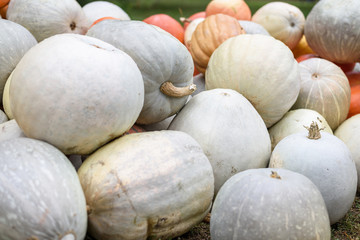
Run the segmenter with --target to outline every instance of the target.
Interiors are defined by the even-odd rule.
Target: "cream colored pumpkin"
[[[159,122],[173,115],[183,107],[187,100],[189,95],[195,91],[196,87],[192,84],[193,80],[194,64],[191,55],[185,46],[173,36],[163,30],[159,30],[151,25],[141,21],[136,21],[109,20],[102,21],[95,25],[88,31],[87,35],[100,39],[111,44],[125,52],[131,56],[137,64],[142,74],[145,88],[145,95],[144,106],[136,123],[145,125]]]
[[[289,110],[296,100],[300,90],[300,76],[298,64],[294,58],[290,49],[283,43],[270,36],[255,34],[242,34],[227,40],[216,49],[210,59],[207,70],[205,74],[205,83],[206,89],[225,88],[236,90],[249,100],[262,117],[267,127],[270,127],[278,121]]]
[[[279,40],[283,42],[292,50],[299,42],[304,33],[305,17],[301,10],[297,7],[291,4],[283,2],[270,2],[264,5],[255,12],[252,18],[252,21],[261,25],[268,31],[270,35]]]
[[[247,99],[239,93],[234,90],[228,89],[214,89],[203,91],[194,96],[175,117],[170,124],[168,129],[173,130],[182,131],[192,136],[201,146],[208,158],[213,168],[215,180],[215,195],[221,187],[230,177],[239,172],[252,168],[258,168],[267,167],[271,152],[271,146],[269,134],[263,120],[255,109]]]
[[[14,138],[21,137],[26,137],[23,132],[20,128],[15,119],[13,119],[8,121],[7,121],[0,124],[0,142],[3,141]]]
[[[298,98],[292,107],[292,109],[297,109],[301,108],[310,109],[317,111],[325,118],[332,130],[335,130],[346,118],[349,111],[350,103],[350,87],[348,79],[340,67],[333,63],[324,59],[318,58],[312,58],[303,61],[299,64],[301,77],[301,89]]]
[[[0,32],[1,30],[0,39],[0,102],[1,104],[5,83],[9,76],[20,60],[23,56],[29,49],[37,44],[37,42],[33,35],[25,28],[19,24],[8,20],[2,19],[0,22]]]
[[[352,155],[352,157],[356,165],[358,180],[357,191],[360,192],[360,147],[359,149],[360,141],[360,114],[357,114],[346,120],[338,127],[334,133],[334,135],[340,139],[346,144],[350,151]]]
[[[272,150],[277,144],[277,143],[287,136],[295,133],[302,132],[308,132],[304,126],[306,126],[313,121],[317,122],[318,126],[328,133],[334,134],[331,128],[328,124],[324,117],[316,111],[309,109],[295,109],[297,110],[292,110],[286,113],[283,118],[270,128],[269,129],[270,139],[271,137]]]
[[[88,230],[90,235],[98,239],[132,239],[136,240],[147,239],[171,239],[184,233],[201,221],[206,216],[210,209],[214,192],[214,177],[210,163],[199,144],[187,134],[179,131],[162,130],[150,132],[136,133],[123,136],[112,142],[107,144],[88,157],[79,168],[78,173],[80,181],[86,197],[89,213],[88,217],[89,221]]]
[[[80,5],[76,0],[11,0],[8,7],[7,14],[7,19],[23,26],[29,30],[34,36],[38,42],[56,34],[65,33],[70,33],[85,34],[89,27],[87,18]]]
[[[11,73],[7,80],[6,81],[3,92],[2,101],[3,106],[5,114],[7,115],[8,119],[13,119],[13,115],[11,111],[10,105],[9,92],[9,88],[11,80],[13,74]]]
[[[142,108],[144,99],[144,85],[140,71],[136,64],[130,56],[111,45],[92,37],[75,34],[59,34],[43,41],[28,51],[18,64],[12,75],[9,92],[11,112],[26,136],[37,139],[43,140],[57,147],[66,154],[88,154],[107,142],[125,133],[135,122]]]

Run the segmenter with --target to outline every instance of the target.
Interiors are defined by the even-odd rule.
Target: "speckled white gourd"
[[[0,238],[9,240],[30,239],[83,240],[85,237],[87,226],[87,217],[85,197],[76,172],[73,166],[63,153],[51,145],[41,141],[28,138],[14,138],[0,142],[0,196]]]
[[[252,169],[241,172],[235,175],[226,182],[220,190],[213,204],[210,226],[211,239],[216,240],[232,239],[255,240],[261,239],[282,240],[286,239],[307,240],[313,239],[322,240],[330,240],[331,232],[329,218],[324,201],[317,187],[306,177],[300,174],[284,169],[275,169],[264,168],[260,169]],[[273,170],[279,178],[274,178]]]
[[[67,33],[85,34],[88,29],[88,20],[79,3],[75,0],[11,0],[8,7],[7,14],[7,19],[23,26],[31,32],[38,42],[56,34]]]
[[[1,31],[0,38],[0,103],[2,102],[4,87],[7,80],[11,73],[25,53],[32,47],[37,44],[37,42],[33,35],[24,27],[14,22],[4,19],[0,19],[0,27]]]
[[[102,145],[126,132],[135,122],[141,110],[144,99],[144,85],[140,71],[136,64],[129,55],[107,43],[91,37],[75,34],[59,34],[43,41],[29,51],[20,61],[13,73],[9,90],[11,109],[14,117],[26,136],[37,139],[43,140],[57,147],[67,155],[72,154],[89,154]]]
[[[215,195],[225,181],[238,172],[251,168],[267,167],[271,152],[271,146],[269,134],[264,122],[256,110],[246,98],[234,90],[228,89],[214,89],[201,92],[193,97],[175,117],[170,124],[168,129],[186,132],[194,138],[201,146],[208,158],[213,168],[215,179]]]
[[[182,43],[168,33],[161,30],[159,31],[152,25],[139,21],[106,20],[108,21],[102,21],[95,25],[88,31],[87,35],[98,38],[111,44],[129,54],[137,64],[143,76],[145,88],[145,94],[144,105],[137,122],[139,124],[150,124],[159,122],[173,115],[183,107],[189,96],[179,97],[171,97],[164,94],[160,91],[161,84],[165,82],[170,82],[177,87],[183,87],[188,86],[193,83],[194,64],[190,53]]]
[[[192,137],[185,133],[178,131],[163,130],[150,132],[136,133],[123,136],[112,142],[107,144],[88,157],[79,168],[78,173],[86,198],[89,210],[89,233],[97,239],[110,239],[114,240],[121,239],[133,240],[150,239],[171,239],[184,233],[201,221],[206,216],[210,209],[214,192],[214,179],[210,163],[200,146]]]

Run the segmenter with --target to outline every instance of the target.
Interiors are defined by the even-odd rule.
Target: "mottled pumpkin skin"
[[[188,134],[178,131],[163,130],[150,132],[137,133],[126,135],[104,146],[88,157],[81,166],[78,171],[79,178],[85,193],[87,203],[89,207],[89,233],[97,239],[132,239],[136,240],[143,239],[171,239],[186,232],[204,218],[210,209],[214,192],[214,179],[210,163],[199,144]]]
[[[65,155],[51,145],[41,141],[28,138],[13,138],[8,140],[0,142],[0,162],[1,166],[4,170],[0,172],[0,235],[2,239],[16,240],[21,239],[39,239],[80,240],[85,238],[87,227],[87,215],[85,198],[75,169]]]
[[[203,91],[194,96],[175,117],[172,121],[168,129],[173,130],[182,131],[192,136],[201,146],[208,158],[213,168],[215,179],[215,195],[228,178],[239,172],[251,168],[255,168],[266,167],[271,154],[270,147],[270,137],[264,122],[256,110],[246,98],[234,90],[228,89],[214,89]]]
[[[350,86],[347,78],[343,71],[335,64],[327,60],[319,58],[310,58],[299,63],[301,78],[301,89],[298,97],[291,109],[297,109],[301,108],[310,109],[317,111],[326,119],[330,127],[334,130],[346,119],[349,111],[350,103]]]
[[[1,31],[0,38],[0,102],[1,104],[4,88],[7,80],[11,73],[14,69],[20,60],[28,50],[32,47],[37,44],[37,42],[33,35],[25,28],[19,24],[4,19],[0,19],[0,27]]]
[[[43,41],[28,51],[18,64],[12,75],[9,94],[11,112],[26,136],[46,141],[57,147],[66,154],[89,154],[102,145],[126,132],[135,122],[142,108],[144,99],[144,86],[140,70],[129,55],[109,44],[94,38],[77,34],[59,34]]]
[[[170,82],[177,87],[184,87],[192,84],[193,80],[194,64],[191,55],[185,46],[169,33],[164,30],[141,21],[132,21],[109,20],[100,22],[91,28],[86,35],[97,38],[109,43],[125,52],[131,56],[137,64],[142,74],[145,88],[145,96],[144,105],[138,118],[136,123],[144,125],[159,122],[173,115],[183,107],[189,96],[179,97],[171,97],[166,95],[160,91],[160,86],[165,82]]]
[[[308,43],[311,48],[312,49],[323,58],[336,63],[352,63],[360,61],[360,28],[358,27],[360,24],[360,17],[358,9],[360,8],[360,1],[356,0],[339,1],[337,0],[320,0],[311,10],[306,19],[304,32]]]
[[[234,239],[254,240],[263,239],[279,240],[288,239],[299,239],[303,240],[308,239],[329,240],[331,236],[331,232],[329,219],[325,204],[320,192],[314,184],[306,177],[300,174],[284,169],[277,169],[262,168],[258,169],[252,169],[241,172],[235,175],[226,182],[220,190],[213,204],[210,226],[211,239],[217,240]],[[272,177],[275,170],[279,178]]]
[[[360,150],[359,146],[360,142],[360,114],[358,114],[351,117],[346,120],[338,127],[334,133],[334,135],[340,139],[346,144],[350,151],[352,155],[352,159],[354,160],[356,166],[358,179],[357,191],[360,192]]]
[[[219,13],[214,15],[208,16],[200,23],[198,25],[192,35],[191,40],[190,49],[194,62],[196,68],[199,72],[204,73],[207,67],[210,58],[215,49],[222,43],[229,38],[245,33],[245,32],[236,18],[223,14]]]
[[[308,139],[308,133],[301,132],[290,135],[281,140],[276,146],[273,151],[270,160],[269,167],[274,168],[283,168],[297,172],[306,176],[315,184],[320,191],[324,199],[328,211],[331,225],[341,220],[350,209],[354,201],[357,187],[357,173],[355,164],[353,160],[349,149],[344,142],[332,134],[325,132],[321,132],[321,138],[317,139]]]
[[[39,42],[49,37],[57,34],[66,33],[85,34],[89,26],[88,20],[79,3],[74,0],[31,0],[32,1],[24,0],[11,0],[7,12],[7,19],[8,19],[21,25],[28,29],[34,36],[38,42]]]
[[[268,128],[281,119],[284,114],[288,111],[295,102],[298,96],[300,89],[300,76],[299,67],[290,49],[283,43],[270,36],[255,34],[241,34],[227,40],[215,50],[210,59],[205,75],[205,85],[206,89],[225,88],[236,90],[249,100],[260,114]]]

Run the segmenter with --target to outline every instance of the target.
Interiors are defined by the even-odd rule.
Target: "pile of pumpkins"
[[[297,239],[331,239],[331,225],[340,221],[350,209],[360,188],[360,110],[358,89],[360,85],[360,32],[359,1],[322,0],[317,2],[307,17],[295,6],[282,2],[268,2],[253,14],[244,0],[211,0],[204,10],[180,22],[165,14],[157,14],[143,20],[133,20],[118,6],[106,1],[94,1],[82,7],[74,0],[9,0],[0,2],[0,33],[0,94],[1,100],[0,123],[0,236],[5,239],[47,239],[78,240],[90,236],[95,239],[169,239],[182,235],[210,215],[211,239],[286,239],[290,236]]]

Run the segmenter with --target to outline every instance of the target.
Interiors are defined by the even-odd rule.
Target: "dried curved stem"
[[[164,82],[160,87],[160,91],[164,94],[170,97],[180,98],[182,97],[191,95],[196,89],[196,85],[194,84],[190,84],[189,86],[183,87],[178,87],[174,86],[172,82]]]

